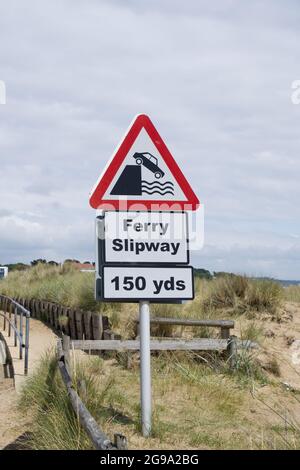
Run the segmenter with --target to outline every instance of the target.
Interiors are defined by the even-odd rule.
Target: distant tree
[[[39,264],[45,264],[47,263],[46,259],[38,259],[31,261],[31,266],[35,266]]]
[[[55,261],[52,260],[47,263],[50,265],[57,266],[60,264]]]
[[[65,258],[64,263],[77,263],[77,264],[81,262],[75,259],[66,259]]]
[[[213,272],[214,277],[218,277],[231,276],[237,276],[233,273],[226,272],[220,271],[222,272]]]
[[[9,271],[20,271],[25,270],[29,268],[29,265],[22,263],[15,263],[11,264],[5,264],[5,266],[7,266]]]
[[[208,279],[212,279],[212,275],[209,270],[208,270],[201,268],[195,268],[194,270],[195,276],[202,278]]]
[[[89,261],[84,261],[83,264],[91,264],[91,262]]]

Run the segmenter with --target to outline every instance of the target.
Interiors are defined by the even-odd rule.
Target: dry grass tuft
[[[293,286],[289,286],[284,289],[284,299],[291,302],[300,303],[300,285],[295,285]]]
[[[76,450],[93,449],[92,444],[80,424],[71,406],[66,390],[56,366],[57,362],[55,355],[49,352],[41,361],[38,369],[34,375],[28,378],[21,394],[19,408],[24,412],[30,409],[33,415],[33,428],[29,439],[28,447],[35,450]],[[107,418],[103,409],[103,404],[113,385],[112,377],[102,381],[102,388],[97,385],[95,372],[99,372],[100,363],[93,357],[90,362],[89,367],[80,362],[75,362],[73,370],[73,382],[76,389],[81,380],[85,382],[86,388],[85,404],[93,416],[100,421],[106,421]]]
[[[78,272],[71,264],[66,264],[61,267],[40,264],[21,272],[11,272],[7,278],[1,282],[1,293],[13,296],[18,296],[26,298],[34,298],[56,302],[69,307],[101,312],[109,316],[114,330],[125,338],[132,338],[135,333],[135,322],[138,313],[137,304],[127,304],[96,302],[94,298],[94,274]],[[244,276],[224,275],[211,280],[195,278],[195,299],[182,305],[153,304],[151,308],[153,316],[192,318],[198,319],[205,318],[225,318],[253,312],[268,312],[272,315],[278,311],[283,295],[283,290],[276,282],[263,280],[253,280]],[[182,335],[182,329],[177,327],[160,326],[155,333],[159,336]],[[191,328],[190,334],[196,336],[200,334],[204,336],[211,335],[212,331],[207,329]]]

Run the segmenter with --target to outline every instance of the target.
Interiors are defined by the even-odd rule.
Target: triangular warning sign
[[[129,210],[134,206],[136,210],[139,204],[148,210],[195,210],[199,205],[199,201],[153,124],[147,115],[138,115],[134,120],[121,143],[108,163],[91,193],[90,204],[93,208],[98,209]]]

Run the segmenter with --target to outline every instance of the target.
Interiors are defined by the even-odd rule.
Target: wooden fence
[[[97,351],[124,351],[128,353],[140,350],[139,331],[139,323],[137,319],[136,323],[137,337],[133,340],[122,340],[120,336],[111,331],[108,317],[97,313],[64,307],[58,304],[46,301],[16,297],[12,300],[17,302],[31,312],[31,318],[40,319],[62,333],[62,340],[58,340],[57,353],[58,360],[57,364],[67,391],[73,409],[96,449],[107,450],[127,449],[127,440],[122,434],[115,434],[113,444],[99,427],[95,420],[88,411],[73,385],[70,355],[70,350]],[[151,324],[191,327],[211,327],[220,329],[220,338],[195,338],[191,339],[165,338],[151,338],[150,347],[152,351],[178,350],[203,351],[216,351],[225,353],[231,367],[235,368],[238,348],[252,348],[258,345],[249,341],[241,341],[229,333],[234,326],[234,322],[229,320],[204,320],[169,318],[160,318],[151,318]],[[0,309],[12,314],[10,305],[5,298],[0,298]]]
[[[35,299],[26,299],[19,297],[11,298],[31,312],[31,318],[39,319],[52,326],[55,330],[60,331],[64,334],[70,336],[71,339],[78,339],[99,340],[103,338],[111,338],[113,333],[111,331],[108,317],[98,313],[65,307],[56,303]],[[5,300],[3,300],[0,306],[3,310],[9,312],[10,304],[4,305]]]
[[[78,417],[83,428],[89,437],[96,450],[122,450],[127,449],[127,440],[125,436],[119,433],[114,434],[114,442],[111,442],[110,440],[101,429],[84,404],[81,398],[74,387],[72,379],[72,371],[70,357],[70,339],[68,336],[64,335],[62,340],[58,340],[57,347],[58,368],[65,386],[74,412]],[[86,390],[86,385],[82,380],[79,386],[79,387],[83,396]]]
[[[139,339],[131,340],[112,339],[94,340],[72,340],[68,335],[63,335],[62,340],[59,340],[57,349],[58,359],[58,365],[63,381],[65,385],[74,411],[77,415],[81,424],[90,438],[93,444],[96,449],[127,449],[127,439],[121,434],[115,434],[113,443],[108,439],[84,405],[72,383],[71,353],[76,350],[91,351],[110,351],[127,352],[138,351],[140,347]],[[170,338],[160,339],[152,339],[150,342],[150,348],[155,351],[170,350],[190,350],[213,351],[225,352],[229,361],[230,366],[234,368],[237,357],[237,348],[246,346],[238,342],[237,338],[229,333],[235,323],[228,321],[201,321],[201,325],[197,323],[197,326],[204,326],[221,328],[221,338],[196,338],[188,340]],[[193,324],[198,320],[189,320],[169,319],[153,319],[153,324],[161,321],[162,323],[181,324],[183,320],[185,326]],[[79,388],[84,392],[85,388],[84,384],[79,384]],[[253,347],[255,343],[249,344],[248,347]]]
[[[230,336],[230,330],[234,328],[234,321],[228,320],[201,320],[181,318],[158,317],[150,318],[150,324],[153,325],[155,324],[160,325],[178,326],[189,327],[208,327],[219,328],[221,335],[221,339],[228,339]],[[139,333],[139,320],[136,320],[137,327],[136,329],[138,335]]]
[[[256,348],[257,344],[253,342],[240,340],[234,335],[230,335],[230,330],[234,328],[234,322],[230,320],[202,320],[171,318],[151,318],[151,324],[170,325],[179,325],[185,327],[194,326],[199,327],[220,328],[220,338],[201,338],[201,337],[189,339],[175,338],[152,338],[150,341],[150,347],[151,351],[209,351],[222,352],[229,362],[230,368],[235,368],[238,355],[238,349],[247,349]],[[140,350],[139,329],[139,321],[136,319],[137,327],[137,337],[133,340],[122,340],[119,336],[112,333],[102,340],[71,340],[71,346],[74,350],[78,349],[86,351],[104,351],[131,352]]]
[[[32,317],[43,321],[70,338],[75,349],[106,351],[139,351],[139,323],[136,319],[137,329],[137,338],[133,340],[122,340],[120,335],[116,334],[111,330],[108,317],[98,313],[65,307],[56,303],[35,299],[26,299],[18,297],[12,299],[30,311]],[[239,340],[230,334],[230,330],[234,327],[234,322],[230,320],[203,320],[157,317],[159,318],[151,318],[151,324],[190,327],[188,326],[220,328],[220,338],[194,338],[189,340],[170,338],[152,339],[150,345],[152,351],[169,350],[224,351],[230,361],[231,366],[234,367],[238,349],[258,347],[255,343]],[[0,307],[7,312],[10,308],[10,304],[5,305],[5,299],[0,302]]]

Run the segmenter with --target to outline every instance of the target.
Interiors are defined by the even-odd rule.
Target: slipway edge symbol
[[[150,211],[154,204],[156,208],[162,205],[162,210],[196,210],[199,206],[199,201],[173,157],[148,116],[141,114],[136,117],[99,178],[90,195],[90,205],[96,209],[109,209],[118,210],[124,207],[125,199],[127,210],[133,205],[141,203]]]

